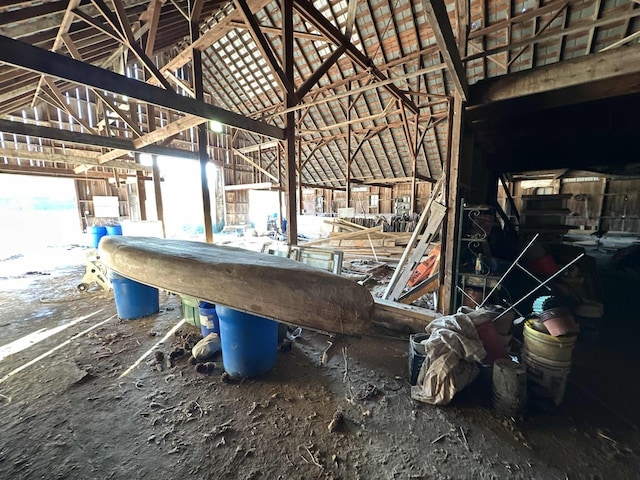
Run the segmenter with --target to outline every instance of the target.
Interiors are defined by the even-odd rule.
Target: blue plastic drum
[[[110,272],[110,279],[113,287],[116,306],[118,317],[122,319],[135,319],[153,314],[159,312],[159,290],[154,287],[148,286],[122,276],[114,272]]]
[[[103,236],[107,235],[107,228],[103,226],[91,226],[88,230],[91,236],[91,244],[93,248],[98,248],[99,241]]]
[[[216,305],[205,302],[199,302],[199,313],[201,332],[203,337],[205,337],[211,333],[220,333],[219,323],[219,319],[216,310]]]
[[[122,235],[122,226],[119,224],[115,225],[107,225],[106,228],[107,235],[112,236]]]
[[[226,307],[217,304],[216,309],[219,320],[221,344],[224,370],[232,377],[239,378],[256,377],[269,371],[275,364],[277,352],[278,323],[274,321]]]

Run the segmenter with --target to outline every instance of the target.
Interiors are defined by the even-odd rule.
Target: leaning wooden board
[[[374,304],[373,298],[366,288],[350,280],[287,258],[264,254],[241,249],[198,242],[141,237],[109,236],[103,238],[99,245],[100,260],[113,271],[138,282],[265,317],[304,327],[344,334],[361,335],[370,326]]]

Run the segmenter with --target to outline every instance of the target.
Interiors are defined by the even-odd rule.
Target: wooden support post
[[[224,227],[226,221],[225,202],[225,183],[223,167],[217,165],[215,169],[216,173],[214,184],[214,193],[213,191],[215,215],[214,218],[216,231],[220,232]]]
[[[142,171],[138,170],[136,173],[136,178],[140,221],[147,221],[146,204],[146,196],[145,179],[145,175]],[[136,163],[140,164],[140,154],[135,152],[135,159]],[[106,192],[108,196],[109,191],[107,187]]]
[[[143,172],[137,170],[136,174],[138,193],[138,198],[140,213],[140,218],[143,222],[147,220],[146,205],[146,192],[144,176]]]
[[[411,213],[417,213],[417,160],[420,151],[419,146],[423,139],[420,135],[419,128],[419,115],[415,115],[414,119],[415,141],[416,143],[414,144],[407,128],[406,131],[407,141],[410,147],[412,158],[412,167],[411,190]],[[405,114],[405,118],[406,120],[406,112]]]
[[[163,203],[161,187],[161,183],[160,172],[158,164],[158,160],[156,155],[152,155],[152,159],[153,177],[155,200],[156,206],[157,218],[161,223],[163,235],[163,238],[166,238],[166,232],[164,218]]]
[[[209,184],[207,176],[207,166],[209,162],[208,143],[208,122],[198,125],[197,130],[198,152],[200,167],[201,186],[203,203],[203,208],[205,239],[207,243],[213,243],[213,234],[211,210],[211,201],[209,189]],[[202,52],[195,48],[192,53],[192,63],[194,86],[196,100],[204,101],[204,94],[202,64]],[[199,26],[197,22],[190,22],[191,32],[191,41],[194,42],[199,38]]]
[[[84,207],[81,202],[81,198],[80,189],[81,188],[80,184],[83,180],[73,179],[74,184],[76,196],[76,204],[78,212],[78,219],[80,223],[80,231],[85,234],[85,227],[88,228],[88,225],[85,226],[84,215]]]
[[[287,208],[287,233],[289,245],[297,245],[296,178],[295,132],[295,113],[291,111],[285,115],[285,143],[286,171],[287,182],[286,189],[288,197]],[[283,33],[282,41],[283,59],[285,77],[290,84],[294,85],[294,63],[293,52],[294,46],[293,13],[293,0],[281,0],[282,27]],[[285,90],[285,108],[291,108],[297,104],[297,97]],[[299,182],[302,184],[302,177]]]
[[[152,169],[154,188],[154,194],[155,198],[157,219],[161,222],[163,238],[166,238],[166,229],[164,219],[163,201],[162,197],[161,184],[160,171],[159,169],[157,155],[152,155]],[[150,132],[156,130],[155,106],[151,105],[147,105],[147,119],[148,129]]]
[[[298,215],[303,214],[304,208],[303,198],[302,191],[302,174],[301,172],[303,167],[301,143],[298,139],[297,146],[297,173],[298,177],[297,190],[297,198],[298,202],[297,209]]]
[[[281,169],[282,165],[281,164],[282,158],[280,145],[278,143],[277,150],[277,165],[278,189],[279,211],[279,217],[280,227],[283,228],[283,223],[284,215],[282,197],[283,197],[282,180],[282,173]]]
[[[504,190],[507,199],[510,206],[511,211],[510,213],[515,216],[520,225],[520,215],[518,211],[514,200],[509,187],[505,179],[504,174],[500,174],[498,177]]]
[[[213,243],[213,235],[211,209],[211,202],[210,195],[207,172],[207,166],[209,162],[207,139],[207,124],[202,124],[197,127],[198,146],[199,156],[201,184],[203,204],[203,209],[205,238],[207,243]],[[194,57],[198,55],[194,51]],[[196,62],[194,59],[194,65]]]
[[[462,127],[463,101],[459,92],[455,91],[454,96],[450,104],[449,115],[450,123],[448,141],[448,160],[446,166],[446,173],[447,181],[445,187],[447,203],[447,215],[444,222],[443,230],[444,234],[443,249],[444,262],[441,263],[443,272],[441,272],[443,290],[440,300],[441,307],[445,313],[450,313],[453,307],[454,292],[456,281],[455,261],[458,218],[460,213],[458,209],[459,183],[459,172],[460,150],[462,138]]]
[[[417,202],[416,193],[417,186],[416,175],[416,158],[414,155],[413,160],[412,176],[411,183],[410,209],[410,214],[416,213],[417,208],[416,207]]]
[[[606,196],[608,192],[609,188],[609,181],[606,177],[602,179],[602,186],[601,201],[597,219],[596,231],[601,231],[604,227],[604,223],[602,218],[604,214],[605,210],[605,204]]]
[[[345,175],[346,179],[346,207],[349,208],[351,201],[351,138],[352,134],[351,113],[351,96],[348,96],[347,109],[347,138],[346,167]],[[351,85],[349,84],[349,90]]]

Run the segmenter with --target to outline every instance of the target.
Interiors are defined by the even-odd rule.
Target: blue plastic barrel
[[[275,365],[277,350],[278,323],[274,321],[226,307],[217,304],[216,309],[219,320],[221,344],[224,370],[232,377],[239,378],[255,377],[265,373]]]
[[[98,248],[98,245],[100,240],[103,236],[107,235],[107,228],[103,226],[93,226],[88,229],[92,237],[92,244],[93,248]]]
[[[118,317],[122,319],[135,319],[153,314],[159,312],[159,291],[157,288],[145,285],[120,275],[114,272],[110,272],[110,278],[114,292],[114,296]]]
[[[122,235],[122,227],[119,223],[118,225],[107,225],[106,228],[107,235],[111,236]]]
[[[199,311],[200,323],[201,331],[204,338],[211,333],[220,333],[219,323],[219,319],[217,314],[215,305],[207,302],[199,302]]]

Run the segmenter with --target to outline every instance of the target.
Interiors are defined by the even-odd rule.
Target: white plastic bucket
[[[551,397],[556,405],[560,405],[563,400],[568,376],[571,370],[571,361],[566,361],[560,362],[547,359],[525,350],[522,354],[523,361],[526,366],[528,382],[541,386],[547,395],[537,395]],[[532,389],[530,393],[535,394],[537,389]]]
[[[420,369],[426,357],[425,345],[421,343],[421,342],[429,339],[430,335],[426,333],[419,333],[410,335],[408,360],[409,358],[409,375],[410,385],[416,385]]]
[[[508,417],[521,418],[525,416],[527,400],[527,376],[525,366],[514,362],[508,358],[501,358],[496,360],[493,366],[492,385],[493,383],[493,400],[494,408],[500,413]]]
[[[576,334],[565,335],[557,337],[552,336],[534,329],[532,320],[528,320],[525,324],[524,333],[524,350],[528,352],[552,362],[570,362],[577,337]]]

